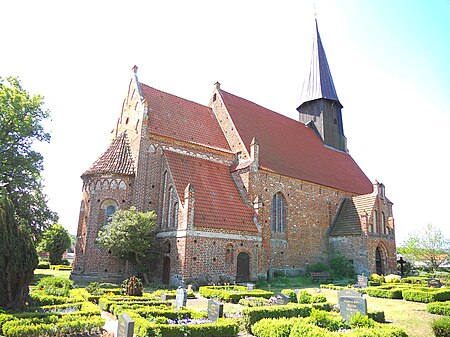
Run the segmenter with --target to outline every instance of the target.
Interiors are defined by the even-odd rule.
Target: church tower
[[[305,78],[302,90],[300,106],[297,109],[299,113],[299,121],[312,128],[321,138],[324,143],[329,146],[341,151],[347,152],[346,139],[344,135],[341,109],[343,107],[338,98],[318,29],[317,20],[313,46],[309,74]]]

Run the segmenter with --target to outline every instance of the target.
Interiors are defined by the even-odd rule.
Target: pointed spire
[[[338,102],[340,104],[335,88],[323,45],[320,36],[318,28],[317,19],[315,21],[316,29],[313,44],[312,54],[309,74],[305,78],[302,90],[300,105],[306,102],[322,98]]]

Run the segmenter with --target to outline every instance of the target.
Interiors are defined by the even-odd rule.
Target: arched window
[[[174,207],[174,209],[172,215],[173,216],[172,225],[175,228],[179,227],[178,226],[178,216],[179,206],[178,202],[175,202]]]
[[[271,218],[272,232],[284,232],[286,224],[286,202],[283,195],[279,192],[273,196],[272,201]]]
[[[377,233],[377,219],[378,215],[376,210],[374,210],[373,213],[373,232],[376,233]]]
[[[173,215],[173,188],[171,187],[169,188],[168,197],[168,201],[167,220],[167,227],[172,227]]]
[[[161,228],[164,228],[166,224],[166,217],[167,191],[167,181],[168,179],[167,174],[167,170],[164,174],[162,184],[162,189],[161,187],[162,193],[162,207],[161,224]]]
[[[381,221],[382,233],[387,235],[388,233],[389,235],[389,231],[387,225],[386,227],[386,222],[385,213],[383,212],[381,212]]]
[[[114,200],[108,199],[104,201],[103,202],[101,206],[100,217],[100,223],[103,223],[103,225],[110,223],[112,216],[116,211],[118,207],[117,203]]]

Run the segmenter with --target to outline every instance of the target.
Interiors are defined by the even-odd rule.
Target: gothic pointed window
[[[284,196],[279,192],[274,195],[272,199],[271,212],[271,224],[272,232],[285,232],[286,220],[286,202]]]
[[[173,203],[174,199],[173,192],[173,188],[171,187],[169,188],[168,197],[168,201],[167,220],[167,227],[172,227],[173,217]]]
[[[381,227],[382,233],[387,235],[389,234],[389,230],[386,224],[386,220],[385,213],[383,212],[381,212]]]
[[[167,194],[167,185],[168,181],[167,170],[164,174],[162,184],[162,189],[161,187],[162,193],[162,203],[161,208],[162,212],[161,217],[161,228],[164,228],[166,225],[166,214]]]
[[[376,233],[377,233],[377,221],[378,215],[376,210],[374,210],[373,213],[373,232]]]
[[[172,215],[173,219],[172,220],[172,227],[177,228],[178,226],[178,216],[179,206],[178,202],[175,202],[174,207],[174,209]]]

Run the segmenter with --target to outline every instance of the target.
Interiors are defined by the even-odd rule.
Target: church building
[[[222,281],[244,282],[277,274],[293,275],[306,273],[309,267],[319,262],[328,263],[335,254],[343,255],[352,262],[357,273],[391,274],[396,272],[396,252],[392,203],[386,196],[384,184],[370,181],[348,152],[341,111],[343,107],[338,97],[316,23],[310,70],[305,79],[298,109],[298,120],[292,119],[222,89],[219,83],[215,84],[208,104],[204,105],[164,92],[139,82],[135,65],[121,111],[113,128],[109,147],[82,176],[82,197],[72,278],[79,280],[119,280],[137,271],[136,267],[100,248],[96,242],[99,229],[116,210],[135,207],[140,211],[156,211],[159,226],[155,236],[159,253],[153,265],[149,266],[153,280],[176,285],[198,282],[202,283]]]

